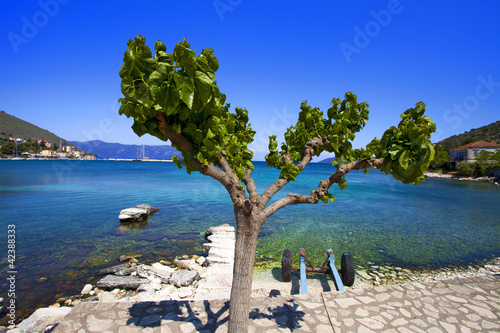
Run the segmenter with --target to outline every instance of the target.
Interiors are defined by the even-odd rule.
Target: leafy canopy
[[[163,113],[167,121],[167,132],[183,135],[193,144],[193,149],[186,151],[173,144],[183,154],[183,161],[173,158],[179,168],[184,165],[188,173],[199,170],[193,162],[197,161],[206,165],[219,161],[221,149],[225,151],[227,161],[239,179],[243,178],[245,170],[254,168],[251,160],[254,154],[246,147],[252,142],[255,133],[248,123],[248,113],[246,109],[236,108],[235,113],[229,113],[230,104],[225,102],[227,96],[219,91],[215,77],[219,64],[211,49],[204,49],[198,57],[195,52],[189,48],[190,44],[185,40],[177,44],[173,53],[166,53],[166,46],[158,40],[154,46],[155,56],[145,44],[145,38],[140,35],[127,43],[128,49],[123,56],[124,63],[119,72],[122,79],[121,88],[124,98],[118,99],[122,104],[118,112],[134,119],[133,130],[139,136],[149,133],[165,141],[169,140],[160,130],[157,119],[157,112]]]
[[[434,156],[434,149],[429,139],[431,134],[436,128],[434,122],[427,116],[423,116],[425,109],[425,104],[421,102],[417,103],[415,108],[410,108],[401,115],[402,119],[397,127],[393,126],[386,130],[381,139],[374,138],[365,148],[353,149],[351,142],[355,138],[355,134],[363,128],[368,120],[369,111],[367,102],[357,103],[357,97],[351,92],[347,92],[343,101],[338,98],[333,99],[325,119],[322,111],[317,108],[311,108],[305,100],[302,104],[297,124],[289,128],[285,134],[285,141],[281,146],[281,151],[277,149],[278,144],[275,136],[270,137],[269,153],[266,157],[267,164],[281,170],[280,177],[292,180],[302,171],[302,167],[286,162],[285,156],[289,156],[293,162],[298,162],[303,159],[305,152],[304,147],[309,140],[320,137],[327,144],[319,146],[314,149],[314,155],[318,156],[324,151],[335,153],[336,157],[332,164],[339,166],[353,161],[371,159],[373,156],[384,159],[384,164],[379,168],[383,171],[406,184],[411,183],[417,184],[425,180],[424,173]],[[338,184],[341,189],[346,188],[345,179]]]
[[[122,104],[118,112],[134,119],[133,130],[140,136],[148,133],[166,141],[167,137],[159,128],[157,112],[162,113],[166,118],[167,132],[185,136],[194,146],[188,151],[173,143],[174,147],[182,152],[183,160],[173,160],[180,167],[184,165],[188,173],[198,170],[196,163],[217,164],[223,150],[230,167],[241,181],[246,171],[254,168],[251,161],[253,154],[247,147],[252,141],[255,133],[248,122],[248,113],[246,109],[236,108],[234,113],[229,112],[230,104],[226,102],[226,96],[219,91],[215,77],[219,64],[211,49],[204,49],[199,56],[190,48],[190,44],[185,40],[177,44],[172,53],[166,53],[166,46],[158,40],[154,46],[155,55],[145,44],[145,38],[140,35],[133,41],[129,39],[120,72],[122,93],[125,97],[119,100]],[[435,154],[430,139],[431,133],[435,131],[435,125],[428,116],[424,116],[425,104],[420,102],[403,113],[399,125],[387,129],[381,139],[374,138],[365,148],[354,149],[351,142],[368,121],[369,110],[366,102],[358,103],[356,95],[347,91],[344,100],[334,97],[325,117],[320,108],[313,108],[303,101],[297,124],[289,128],[284,135],[285,139],[279,150],[276,136],[270,136],[269,148],[270,152],[266,157],[267,165],[281,170],[280,178],[294,180],[305,166],[300,164],[306,154],[307,144],[314,140],[319,143],[314,146],[313,155],[318,156],[324,151],[335,153],[334,165],[339,166],[354,161],[368,160],[374,157],[384,160],[381,170],[406,184],[411,183],[417,184],[425,180],[423,174]],[[345,177],[338,184],[341,189],[346,188]]]

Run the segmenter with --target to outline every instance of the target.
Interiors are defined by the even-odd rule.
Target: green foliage
[[[289,163],[285,163],[283,156],[290,156],[292,163],[301,161],[305,153],[304,148],[307,142],[314,138],[322,138],[330,142],[330,146],[319,146],[314,149],[314,156],[318,156],[324,151],[336,153],[336,162],[349,162],[359,158],[371,158],[371,154],[365,150],[353,149],[351,142],[355,137],[355,133],[359,132],[367,122],[369,112],[367,102],[358,103],[356,95],[351,92],[347,92],[343,101],[338,98],[332,99],[331,106],[327,112],[327,119],[324,119],[324,113],[317,108],[310,107],[306,101],[302,102],[298,120],[296,125],[289,128],[285,134],[285,141],[281,146],[281,150],[277,150],[278,144],[275,136],[271,136],[269,146],[270,153],[266,157],[267,165],[281,170],[280,178],[287,178],[293,181],[302,170],[299,166]]]
[[[134,118],[133,131],[140,136],[148,133],[165,141],[169,139],[160,131],[156,117],[157,112],[163,112],[167,121],[167,129],[169,133],[181,134],[193,143],[193,149],[186,152],[174,144],[173,146],[183,153],[183,161],[175,158],[174,162],[180,167],[185,166],[187,172],[198,171],[194,161],[206,164],[216,162],[220,157],[221,149],[226,152],[228,162],[239,179],[243,178],[245,170],[254,168],[251,161],[253,154],[248,148],[248,144],[252,142],[255,133],[248,123],[248,113],[246,109],[236,108],[234,113],[229,112],[230,104],[225,102],[226,96],[219,91],[215,77],[219,64],[211,49],[204,49],[198,57],[195,51],[190,49],[190,44],[185,40],[177,44],[172,53],[166,53],[166,46],[158,40],[154,46],[155,56],[145,44],[145,38],[140,35],[127,43],[128,47],[123,59],[124,63],[120,70],[121,86],[124,97],[119,99],[121,106],[118,113]]]
[[[416,185],[421,182],[425,181],[424,173],[427,169],[434,156],[434,148],[429,140],[431,135],[436,129],[435,123],[427,116],[423,116],[425,109],[425,104],[419,101],[414,108],[410,108],[401,115],[402,119],[397,128],[393,126],[384,133],[381,140],[375,138],[369,145],[373,145],[377,158],[385,158],[384,165],[378,168],[387,174],[391,174],[395,179],[399,180],[405,184],[412,183]]]
[[[459,174],[463,176],[471,176],[474,174],[475,170],[475,164],[471,163],[468,163],[464,161],[460,162],[459,162],[456,167]]]
[[[244,177],[245,170],[253,169],[252,152],[247,148],[255,133],[248,123],[248,111],[237,107],[234,114],[229,112],[230,105],[225,102],[226,96],[219,91],[214,77],[219,65],[212,49],[204,49],[199,56],[185,40],[177,44],[172,53],[166,53],[166,46],[158,40],[154,46],[155,55],[145,44],[145,38],[140,35],[129,41],[120,73],[123,97],[119,100],[122,104],[118,112],[134,119],[133,130],[140,136],[148,133],[166,141],[168,137],[158,127],[157,112],[163,114],[167,121],[166,131],[169,136],[181,134],[193,144],[191,151],[183,151],[182,147],[174,145],[183,155],[183,160],[173,159],[180,168],[184,164],[188,173],[198,170],[196,163],[218,163],[222,149],[227,153],[227,161],[240,180]],[[389,128],[380,140],[376,138],[363,149],[353,149],[351,142],[367,122],[369,113],[367,102],[358,103],[356,95],[347,91],[343,100],[334,97],[325,116],[318,108],[313,108],[303,101],[297,123],[285,132],[285,142],[279,147],[275,136],[270,137],[269,148],[270,152],[266,157],[267,164],[280,170],[280,177],[293,181],[302,170],[298,163],[305,157],[305,145],[313,139],[319,144],[309,148],[315,157],[326,151],[335,154],[334,166],[358,160],[370,159],[374,156],[386,159],[381,169],[404,183],[418,183],[424,180],[423,174],[435,154],[429,139],[436,125],[424,114],[426,105],[421,102],[401,115],[402,119],[398,126]],[[344,178],[337,185],[342,189],[348,186]],[[333,200],[333,196],[327,195],[322,200]]]
[[[278,152],[276,137],[271,135],[269,145],[270,153],[266,157],[267,165],[275,167],[282,171],[279,177],[293,180],[301,172],[301,168],[293,164],[285,162],[283,157],[287,155],[291,157],[292,162],[299,162],[304,156],[304,146],[310,140],[318,137],[329,141],[330,145],[315,148],[314,155],[318,156],[324,151],[335,153],[336,158],[333,162],[334,166],[357,160],[371,159],[374,155],[378,158],[385,158],[385,163],[380,169],[406,184],[411,183],[417,184],[425,180],[423,173],[427,168],[434,155],[434,150],[429,140],[431,133],[435,131],[435,125],[428,116],[423,116],[425,109],[425,104],[421,102],[417,103],[415,108],[408,109],[401,116],[402,120],[397,127],[391,127],[385,132],[380,140],[376,138],[363,149],[353,149],[351,142],[355,137],[355,133],[359,132],[365,125],[368,119],[368,106],[366,102],[358,103],[356,96],[351,92],[347,92],[343,101],[338,98],[332,100],[331,107],[327,113],[327,119],[324,119],[323,114],[318,108],[311,108],[306,102],[302,103],[297,124],[289,128],[285,134],[285,141]],[[343,179],[338,185],[342,190],[347,185]]]
[[[449,161],[450,163],[449,153],[448,153],[443,145],[436,145],[435,151],[435,155],[433,159],[430,164],[429,168],[435,170],[448,169]]]
[[[12,156],[16,155],[16,143],[13,141],[8,139],[2,138],[0,138],[0,153],[4,155],[12,155]],[[25,143],[19,142],[17,144],[17,155],[21,155],[24,152],[29,152],[30,146],[29,148],[29,143]]]

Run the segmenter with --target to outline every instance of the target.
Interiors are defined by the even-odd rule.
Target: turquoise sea
[[[79,293],[84,284],[95,282],[97,270],[116,263],[121,254],[141,254],[140,262],[151,262],[186,254],[202,254],[203,234],[207,228],[225,223],[234,224],[233,208],[226,190],[212,179],[199,174],[188,175],[171,163],[112,161],[0,161],[0,230],[4,236],[0,238],[2,286],[0,296],[7,300],[8,285],[6,279],[8,269],[7,246],[8,225],[16,225],[16,289],[18,316],[36,307],[50,305],[59,297]],[[393,264],[408,268],[466,264],[500,255],[500,188],[484,183],[429,179],[418,186],[402,184],[376,170],[368,174],[355,171],[348,175],[348,188],[343,191],[332,187],[336,200],[327,204],[288,206],[270,217],[262,229],[258,247],[258,258],[265,257],[280,260],[283,249],[291,249],[296,257],[300,247],[304,247],[313,263],[323,263],[326,249],[331,248],[338,254],[349,252],[354,256],[356,265],[364,265],[368,262]],[[310,164],[294,183],[288,184],[277,197],[293,192],[306,195],[332,172],[331,164]],[[150,204],[162,209],[144,224],[134,227],[119,224],[118,215],[120,210],[142,203]],[[256,162],[254,176],[260,193],[279,175],[276,170],[267,168],[264,162]]]

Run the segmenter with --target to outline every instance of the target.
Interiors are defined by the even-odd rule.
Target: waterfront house
[[[68,153],[72,153],[76,150],[74,146],[68,146],[70,145],[66,146],[65,147],[65,151]]]
[[[40,146],[47,147],[45,148],[50,148],[51,146],[51,141],[47,140],[37,140],[37,144]]]
[[[40,155],[47,158],[47,157],[50,158],[55,157],[57,156],[57,152],[52,150],[42,150],[40,153]]]
[[[482,150],[489,151],[494,153],[500,149],[500,144],[493,142],[480,141],[476,141],[456,148],[451,149],[450,154],[450,163],[457,163],[462,161],[466,161],[468,163],[475,163],[477,157]]]

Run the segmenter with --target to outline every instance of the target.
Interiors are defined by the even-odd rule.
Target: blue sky
[[[152,48],[156,40],[164,42],[170,52],[184,36],[198,54],[203,48],[213,48],[221,66],[215,76],[232,107],[247,107],[251,123],[257,134],[253,148],[257,159],[262,159],[267,150],[268,136],[274,133],[280,135],[296,120],[300,104],[303,100],[326,111],[333,97],[342,97],[346,91],[353,91],[359,99],[370,104],[370,121],[354,142],[356,147],[363,146],[392,125],[397,125],[400,113],[422,101],[427,104],[427,114],[437,123],[438,132],[432,137],[434,141],[500,120],[500,1],[483,1],[321,1],[312,3],[293,1],[208,0],[202,1],[136,1],[24,0],[0,2],[0,59],[3,77],[0,93],[0,109],[48,130],[66,139],[83,141],[95,139],[132,144],[164,144],[152,136],[137,137],[130,128],[132,120],[118,114],[118,100],[121,96],[119,72],[127,40],[141,33]]]

